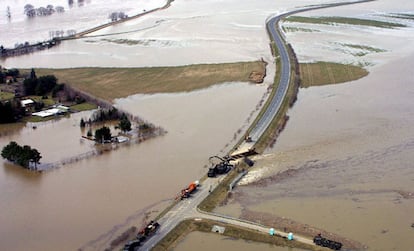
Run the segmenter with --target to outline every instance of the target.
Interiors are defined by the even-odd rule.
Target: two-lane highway
[[[267,29],[270,34],[279,53],[281,65],[280,78],[279,83],[275,92],[274,96],[272,97],[268,107],[253,129],[251,131],[249,135],[253,141],[257,141],[263,134],[268,127],[279,110],[283,100],[286,94],[288,89],[291,76],[291,64],[288,52],[285,43],[279,33],[277,29],[278,23],[282,17],[286,15],[286,14],[274,17],[267,23]]]

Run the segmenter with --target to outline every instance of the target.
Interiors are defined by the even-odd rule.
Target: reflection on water
[[[0,167],[0,223],[0,250],[24,250],[28,248],[35,250],[75,250],[81,247],[85,250],[103,250],[123,231],[132,225],[141,226],[147,212],[152,212],[152,217],[165,207],[188,182],[199,178],[205,174],[209,156],[218,154],[226,149],[226,145],[233,140],[233,136],[246,121],[266,91],[266,86],[243,83],[233,83],[218,86],[190,93],[142,96],[134,96],[116,101],[117,106],[163,127],[169,132],[165,135],[148,140],[141,144],[133,144],[108,153],[87,159],[39,174],[23,170],[2,160]],[[45,161],[53,161],[89,150],[94,146],[88,141],[80,141],[79,120],[90,112],[73,114],[70,118],[38,124],[35,130],[29,126],[22,128],[18,134],[11,134],[0,138],[0,147],[6,145],[11,139],[21,144],[28,144],[39,149]],[[23,235],[24,242],[20,241]]]

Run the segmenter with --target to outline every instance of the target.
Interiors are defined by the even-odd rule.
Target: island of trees
[[[37,165],[42,157],[38,151],[38,150],[27,145],[21,146],[12,140],[9,144],[4,147],[3,148],[1,152],[1,156],[5,159],[21,166],[28,169],[32,170],[36,170],[37,169]]]
[[[93,113],[90,119],[86,120],[82,118],[80,122],[80,128],[90,127],[87,133],[87,138],[94,141],[98,143],[106,143],[117,142],[117,137],[113,137],[110,127],[104,125],[97,129],[92,134],[91,125],[102,123],[106,121],[118,121],[115,127],[116,129],[120,129],[123,134],[125,135],[133,130],[132,125],[130,118],[134,119],[131,115],[128,115],[124,112],[120,111],[113,107],[109,109],[99,109]],[[157,134],[162,134],[162,130],[142,121],[135,119],[135,121],[138,125],[135,131],[142,140],[148,138]]]

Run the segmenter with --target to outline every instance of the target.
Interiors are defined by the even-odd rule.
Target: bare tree
[[[119,20],[120,19],[124,19],[128,17],[124,12],[119,12],[118,15]]]
[[[34,17],[36,14],[36,10],[35,10],[33,5],[29,4],[26,4],[24,7],[24,13],[29,17]]]
[[[118,12],[114,12],[110,14],[109,17],[113,22],[118,20]]]

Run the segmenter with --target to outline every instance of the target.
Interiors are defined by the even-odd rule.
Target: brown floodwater
[[[147,213],[151,213],[152,217],[175,197],[176,193],[190,182],[205,174],[209,156],[224,153],[227,144],[233,141],[233,136],[243,125],[247,125],[247,120],[266,91],[266,85],[255,85],[244,83],[229,83],[194,92],[163,95],[136,96],[116,101],[117,106],[161,126],[168,131],[166,135],[151,139],[140,144],[131,144],[111,152],[85,159],[42,173],[33,173],[1,160],[0,173],[0,223],[0,250],[74,250],[81,248],[88,250],[102,250],[109,246],[110,241],[114,239],[130,226],[140,226]],[[75,114],[61,120],[34,124],[38,127],[33,130],[33,123],[0,138],[0,148],[12,140],[22,145],[27,144],[39,150],[43,157],[41,162],[54,162],[93,150],[93,143],[80,139],[81,132],[79,126],[80,119],[87,116],[88,112]]]
[[[287,218],[335,233],[366,245],[369,250],[413,250],[414,242],[414,230],[411,226],[414,222],[414,171],[413,167],[414,135],[414,91],[411,67],[414,61],[413,52],[372,68],[368,76],[357,81],[340,85],[300,89],[297,103],[289,112],[290,119],[286,128],[279,138],[275,147],[257,159],[256,167],[241,181],[236,198],[227,206],[218,209],[219,212],[239,216],[243,209]],[[301,170],[291,175],[277,178],[277,173],[292,168]]]

